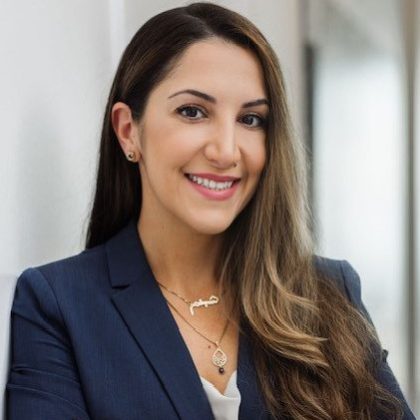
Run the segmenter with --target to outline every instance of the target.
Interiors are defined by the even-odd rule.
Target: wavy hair
[[[247,49],[257,57],[262,67],[270,108],[266,129],[267,160],[254,196],[225,232],[219,275],[221,285],[237,303],[252,346],[258,379],[267,408],[273,418],[308,419],[374,419],[380,413],[387,413],[399,419],[402,415],[398,400],[382,387],[375,377],[381,355],[379,340],[371,324],[349,302],[331,280],[314,266],[314,239],[310,229],[311,215],[307,195],[307,160],[304,146],[293,134],[282,73],[275,53],[263,35],[248,19],[233,11],[211,3],[199,2],[165,11],[153,17],[138,30],[123,53],[110,92],[103,120],[96,188],[86,238],[86,249],[105,242],[132,219],[138,219],[141,208],[141,182],[138,168],[126,160],[111,124],[111,108],[119,100],[129,106],[136,122],[142,117],[148,97],[155,86],[168,76],[185,50],[194,43],[215,36]]]

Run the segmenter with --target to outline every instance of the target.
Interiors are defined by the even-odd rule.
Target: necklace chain
[[[226,320],[225,326],[221,335],[218,341],[214,341],[210,339],[203,334],[194,327],[178,310],[174,305],[165,298],[167,302],[182,319],[197,333],[209,342],[213,344],[218,348],[227,330],[227,329],[229,323],[229,319]]]
[[[166,286],[157,281],[158,284],[172,294],[176,296],[182,300],[187,304],[191,304],[193,302],[191,301],[186,299],[180,295],[166,287]]]
[[[189,305],[195,301],[188,300],[183,297],[175,292],[176,291],[171,290],[167,287],[156,280],[157,283],[162,287],[172,294],[176,296],[182,300],[187,304]],[[223,290],[221,293],[221,296],[223,296],[224,292]]]
[[[222,333],[219,340],[215,341],[211,340],[202,333],[195,327],[180,313],[175,306],[164,297],[166,301],[181,318],[198,334],[207,341],[215,345],[216,349],[212,356],[212,363],[217,367],[220,374],[223,374],[225,371],[224,367],[226,364],[228,359],[227,356],[221,348],[220,344],[227,330],[229,322],[229,316],[227,319]]]

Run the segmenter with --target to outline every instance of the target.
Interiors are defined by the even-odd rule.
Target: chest
[[[218,367],[212,362],[213,357],[217,348],[215,344],[209,342],[199,335],[193,330],[185,326],[180,326],[179,330],[190,353],[195,366],[199,375],[213,384],[220,393],[224,394],[228,383],[231,376],[237,368],[238,362],[238,355],[239,339],[238,330],[234,325],[230,324],[220,344],[220,348],[226,356],[227,360],[224,366],[224,373],[221,374]],[[220,352],[216,356],[220,356]]]
[[[160,420],[175,419],[188,420],[194,418],[210,420],[212,415],[206,395],[201,386],[197,373],[216,386],[219,391],[224,391],[230,376],[234,370],[238,371],[237,385],[241,395],[239,420],[254,420],[261,415],[263,408],[261,404],[248,343],[242,334],[238,344],[238,329],[229,327],[221,344],[228,357],[225,375],[220,375],[210,360],[215,348],[209,349],[207,340],[201,340],[187,325],[175,324],[166,307],[156,311],[156,307],[143,302],[143,306],[138,304],[139,296],[127,288],[115,294],[112,305],[97,299],[88,307],[96,309],[85,313],[82,307],[72,312],[73,316],[68,318],[69,334],[74,345],[75,359],[87,408],[93,419],[110,419],[123,418],[129,420],[144,418]],[[221,324],[216,320],[208,332],[211,337],[219,337]],[[74,305],[82,300],[78,299]]]

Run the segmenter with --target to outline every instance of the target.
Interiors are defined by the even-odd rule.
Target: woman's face
[[[217,234],[225,231],[253,196],[266,159],[264,122],[268,112],[263,75],[258,60],[245,49],[217,38],[195,43],[186,50],[174,71],[151,91],[138,132],[137,143],[142,185],[142,202],[141,217],[158,219],[161,225],[179,223],[198,233],[207,234]],[[223,183],[215,186],[225,189],[221,191],[214,190],[215,184],[211,182],[212,177],[232,177],[240,179],[232,185]],[[188,175],[200,176],[194,182]]]

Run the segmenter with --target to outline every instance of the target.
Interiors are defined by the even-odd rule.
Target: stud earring
[[[127,159],[132,162],[135,161],[135,154],[133,152],[129,152],[127,155]]]

